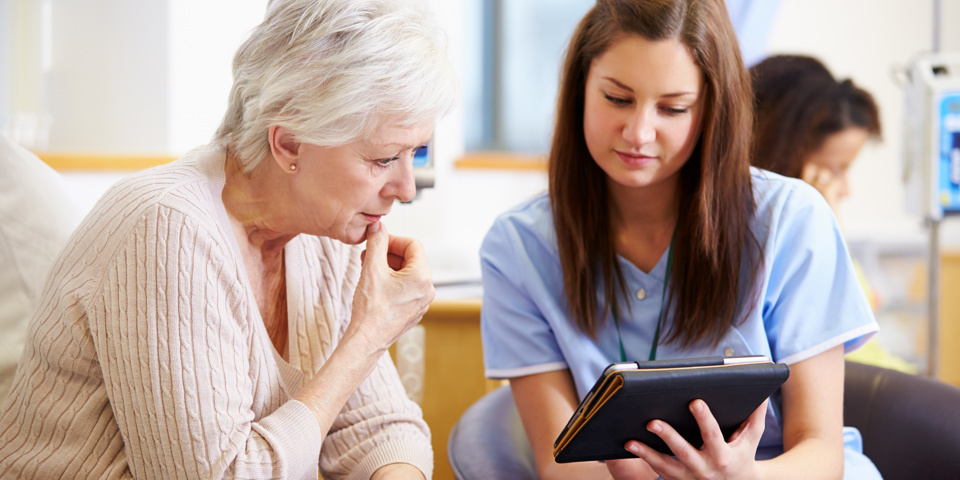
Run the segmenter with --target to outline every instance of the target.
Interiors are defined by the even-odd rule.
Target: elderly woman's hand
[[[427,310],[435,295],[431,275],[422,246],[418,241],[409,238],[389,236],[384,226],[378,222],[368,226],[366,249],[363,255],[363,265],[354,298],[351,323],[344,337],[358,336],[374,355],[380,355],[405,332],[418,323]]]

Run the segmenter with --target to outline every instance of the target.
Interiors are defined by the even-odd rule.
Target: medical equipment
[[[939,346],[940,326],[939,311],[940,267],[939,226],[945,216],[960,214],[960,53],[940,53],[936,47],[934,53],[924,53],[914,58],[908,70],[900,73],[905,94],[904,153],[904,177],[908,210],[923,216],[930,233],[928,295],[928,376],[938,378],[940,357]],[[939,45],[939,37],[935,35],[935,45]]]
[[[944,216],[960,214],[960,53],[928,53],[916,56],[906,75],[904,88],[906,104],[904,180],[906,184],[908,210],[929,220],[941,220]]]

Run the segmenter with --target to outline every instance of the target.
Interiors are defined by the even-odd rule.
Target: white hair
[[[237,51],[233,64],[234,81],[225,117],[213,140],[224,146],[242,162],[244,172],[250,173],[269,153],[268,130],[273,125],[285,127],[301,142],[325,146],[339,146],[362,139],[387,122],[394,127],[414,127],[436,120],[450,109],[456,96],[457,84],[438,30],[427,22],[423,2],[400,0],[271,0],[264,20]]]

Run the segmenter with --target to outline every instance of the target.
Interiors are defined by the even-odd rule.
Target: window
[[[557,90],[562,63],[570,38],[579,21],[596,2],[591,0],[464,0],[466,22],[464,35],[465,55],[463,86],[465,114],[465,142],[467,151],[490,150],[541,154],[548,151],[552,133]],[[741,47],[746,63],[750,66],[764,56],[767,33],[779,4],[778,0],[727,0],[727,8],[741,39]]]

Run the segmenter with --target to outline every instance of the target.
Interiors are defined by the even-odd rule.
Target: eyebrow
[[[633,89],[614,78],[605,76],[601,78],[614,84],[619,87],[632,93],[634,92]],[[685,96],[690,95],[697,95],[697,92],[691,91],[682,91],[678,92],[675,92],[664,94],[663,97],[672,98]]]

